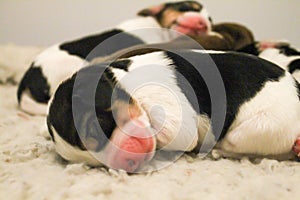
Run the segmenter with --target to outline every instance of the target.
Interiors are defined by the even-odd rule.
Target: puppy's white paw
[[[50,139],[50,135],[48,131],[48,126],[47,128],[46,122],[40,129],[38,133],[39,135],[47,139]]]

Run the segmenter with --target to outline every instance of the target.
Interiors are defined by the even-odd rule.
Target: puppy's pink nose
[[[154,154],[155,145],[155,138],[150,127],[146,126],[145,122],[138,120],[140,119],[135,119],[128,122],[121,128],[116,129],[113,134],[118,135],[124,135],[121,140],[115,143],[116,147],[113,147],[113,153],[109,162],[109,166],[115,169],[122,169],[128,172],[135,172],[139,167],[152,158]]]
[[[184,23],[197,24],[202,23],[203,20],[198,16],[191,15],[187,15],[179,19],[179,23],[182,23],[180,22]]]
[[[141,138],[131,137],[123,143],[121,147],[120,148],[124,151],[120,151],[120,153],[117,159],[118,159],[118,165],[117,167],[125,170],[128,172],[134,172],[141,165],[148,160],[149,157],[153,150],[153,142],[152,138]]]
[[[203,17],[199,15],[184,15],[178,19],[177,22],[180,26],[194,30],[198,30],[204,32],[206,32],[208,29],[208,21]]]

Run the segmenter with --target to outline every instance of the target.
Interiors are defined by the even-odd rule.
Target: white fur
[[[220,142],[219,147],[227,152],[266,155],[284,154],[290,152],[293,145],[297,137],[300,136],[300,106],[296,88],[294,87],[295,81],[289,73],[286,73],[284,77],[281,78],[279,82],[273,81],[275,82],[270,81],[266,83],[261,91],[253,98],[241,106],[233,123],[229,129],[224,139]]]
[[[208,20],[210,16],[209,13],[206,8],[203,7],[200,12],[200,15],[204,17],[204,18]],[[210,25],[211,22],[208,21]]]
[[[25,91],[21,96],[20,107],[22,110],[30,114],[45,115],[46,115],[47,111],[47,104],[41,103],[37,103],[39,102],[34,101],[28,91]]]
[[[293,60],[300,59],[300,56],[287,56],[281,53],[280,54],[280,49],[274,48],[268,48],[260,53],[259,56],[260,57],[276,64],[283,69],[289,71],[288,66]],[[298,70],[297,70],[292,73],[292,74],[295,79],[299,82],[300,82],[300,71]]]
[[[144,41],[146,43],[158,43],[167,42],[181,35],[174,31],[164,28],[162,28],[155,18],[154,18],[150,16],[148,17],[138,17],[134,19],[130,20],[128,20],[118,25],[117,28],[118,28],[124,31],[132,34],[138,37]]]
[[[205,115],[198,115],[198,144],[200,144],[201,145],[200,152],[206,151],[208,152],[217,144],[216,139],[213,133],[211,125],[211,121],[209,117]]]
[[[137,100],[149,116],[152,127],[157,131],[157,135],[156,135],[158,147],[167,150],[177,150],[188,151],[194,148],[198,140],[197,129],[197,115],[193,109],[189,102],[176,83],[174,71],[169,67],[172,63],[161,51],[140,56],[135,56],[129,59],[133,61],[129,68],[129,72],[122,71],[121,73],[119,69],[112,69],[117,79],[121,84],[121,86]]]
[[[190,50],[197,53],[206,54],[223,54],[227,52],[216,50],[206,50],[202,49],[204,50],[200,49],[192,49],[194,50]]]
[[[296,59],[300,59],[300,56],[287,56],[283,54],[280,53],[280,49],[274,48],[268,48],[260,53],[259,56],[260,57],[265,59],[276,64],[285,70],[289,70],[287,68],[289,64],[290,63],[294,60]]]
[[[58,45],[55,45],[47,49],[37,56],[34,62],[35,66],[40,66],[47,79],[47,80],[51,87],[51,94],[54,94],[53,93],[62,81],[69,77],[74,73],[84,66],[85,66],[89,63],[77,56],[69,54],[65,51],[60,50]]]
[[[72,162],[83,162],[93,166],[97,166],[100,164],[94,156],[88,151],[83,151],[73,146],[68,143],[63,139],[62,139],[56,131],[51,125],[50,127],[51,129],[54,137],[55,143],[55,148],[58,154],[64,158],[65,159]]]

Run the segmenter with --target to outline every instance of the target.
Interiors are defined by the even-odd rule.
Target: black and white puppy
[[[269,42],[265,41],[267,42],[259,42],[253,43],[239,50],[241,52],[243,52],[251,54],[256,55],[267,60],[276,64],[285,70],[289,71],[295,78],[299,83],[300,79],[300,51],[290,46],[289,43],[279,42]]]
[[[62,83],[58,88],[50,105],[47,121],[48,127],[58,153],[67,160],[75,162],[85,162],[92,165],[104,164],[115,169],[123,169],[129,172],[134,172],[153,157],[156,149],[163,149],[167,151],[191,151],[202,145],[205,137],[217,141],[216,148],[229,152],[239,154],[252,154],[265,156],[272,155],[280,155],[292,153],[293,146],[300,136],[300,116],[299,85],[290,74],[272,63],[251,55],[238,53],[196,50],[180,50],[172,52],[158,50],[158,51],[130,57],[117,60],[111,63],[102,63],[84,68]],[[214,123],[220,119],[212,120],[213,115],[220,116],[222,105],[226,106],[223,125],[219,136]],[[225,93],[216,91],[216,86],[211,91],[207,79],[216,82],[219,74]],[[217,109],[213,110],[213,97],[217,102]]]
[[[32,114],[46,114],[47,104],[51,96],[61,81],[65,79],[81,68],[85,66],[95,57],[104,57],[119,50],[138,44],[167,42],[178,36],[172,29],[182,34],[186,34],[191,36],[204,35],[210,32],[211,28],[211,20],[205,8],[199,3],[195,1],[183,1],[163,4],[149,8],[144,9],[138,13],[139,17],[124,22],[120,24],[114,29],[95,35],[88,36],[80,39],[55,45],[47,49],[37,56],[23,77],[20,83],[17,94],[19,104],[21,109]],[[122,34],[122,37],[118,37],[106,44],[105,41],[109,38]],[[92,50],[96,48],[99,44],[104,44],[101,48],[91,54]]]

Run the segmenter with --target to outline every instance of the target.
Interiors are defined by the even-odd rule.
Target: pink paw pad
[[[293,152],[296,153],[299,158],[300,158],[300,138],[296,138],[298,139],[296,140],[292,149]]]

